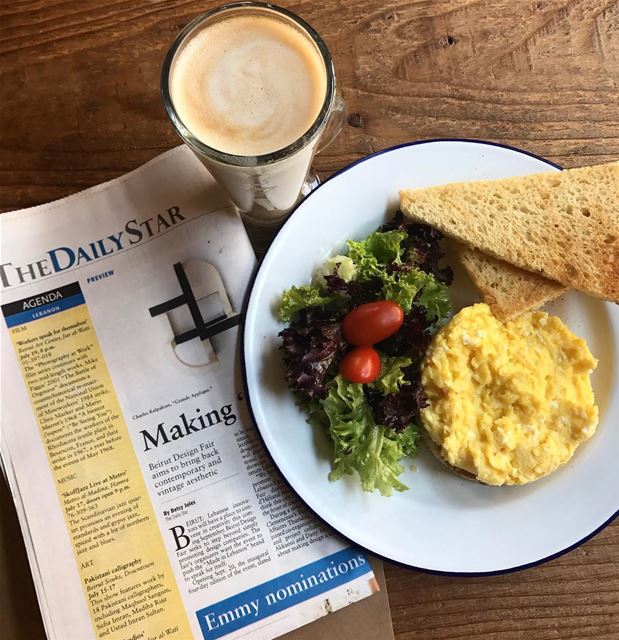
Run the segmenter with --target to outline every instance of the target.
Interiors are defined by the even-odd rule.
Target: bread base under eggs
[[[440,448],[438,446],[426,432],[425,434],[425,441],[428,447],[438,460],[451,471],[462,478],[488,486],[493,486],[483,482],[480,480],[473,474],[463,469],[456,467],[449,463],[443,455]]]

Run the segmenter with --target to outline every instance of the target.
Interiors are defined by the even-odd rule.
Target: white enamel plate
[[[274,314],[281,292],[294,284],[308,283],[315,268],[327,257],[342,252],[347,239],[363,239],[393,214],[398,205],[397,194],[400,188],[429,186],[456,181],[507,177],[558,169],[551,163],[514,149],[482,142],[442,140],[405,145],[375,154],[353,164],[319,187],[297,207],[275,238],[257,273],[246,309],[243,342],[246,389],[251,410],[266,447],[288,483],[316,514],[349,540],[386,559],[427,571],[466,574],[503,572],[534,565],[568,551],[600,530],[616,516],[619,504],[619,399],[617,391],[619,307],[571,291],[546,309],[560,316],[575,333],[584,338],[600,363],[592,378],[601,417],[597,433],[579,448],[570,462],[548,477],[521,487],[490,487],[462,479],[444,468],[422,445],[418,456],[405,462],[407,468],[401,478],[411,489],[387,498],[361,491],[357,477],[328,482],[330,446],[326,435],[308,425],[286,386],[277,333],[283,328]],[[457,273],[451,289],[455,309],[479,300],[465,276]]]

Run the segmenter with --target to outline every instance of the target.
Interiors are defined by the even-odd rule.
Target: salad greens
[[[293,286],[285,292],[280,303],[279,313],[280,317],[283,321],[288,322],[301,310],[308,307],[318,307],[326,305],[336,301],[336,297],[325,292],[318,286],[310,285],[303,285],[299,287]]]
[[[397,477],[403,472],[402,457],[414,455],[420,432],[419,411],[425,405],[420,378],[420,365],[433,334],[446,320],[451,312],[447,290],[452,278],[451,269],[438,266],[443,256],[439,243],[442,235],[433,228],[410,222],[399,211],[395,218],[362,241],[348,241],[348,254],[329,258],[314,276],[312,284],[288,289],[281,297],[280,318],[290,325],[281,332],[287,383],[312,423],[327,430],[333,445],[331,481],[356,472],[365,491],[377,490],[384,496],[407,488]],[[374,346],[381,358],[381,373],[374,382],[363,384],[346,381],[338,372],[338,364],[351,347],[342,336],[342,320],[355,306],[375,300],[392,300],[400,304],[405,313],[404,324],[394,335]]]

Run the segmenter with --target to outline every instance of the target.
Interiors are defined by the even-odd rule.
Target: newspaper
[[[246,411],[238,353],[238,327],[245,292],[256,261],[238,215],[199,162],[181,146],[121,178],[54,203],[0,216],[1,350],[2,395],[0,445],[4,471],[15,499],[48,638],[53,639],[185,640],[189,638],[271,639],[378,590],[367,556],[335,536],[307,511],[274,471]]]

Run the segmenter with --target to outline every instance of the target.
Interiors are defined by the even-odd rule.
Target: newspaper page
[[[246,410],[238,353],[238,328],[243,298],[256,261],[240,219],[206,171],[187,149],[180,146],[121,178],[54,203],[0,216],[2,309],[1,338],[2,399],[0,444],[6,474],[17,505],[48,637],[68,639],[171,640],[230,638],[270,639],[378,590],[367,556],[335,536],[309,513],[274,471]]]

